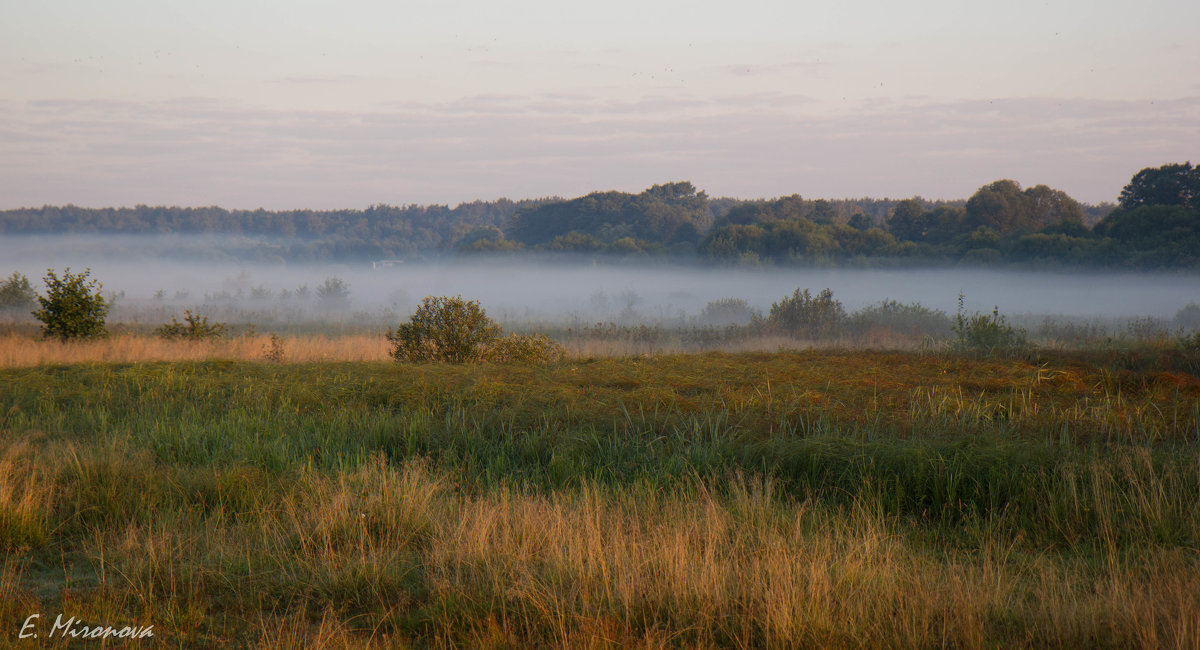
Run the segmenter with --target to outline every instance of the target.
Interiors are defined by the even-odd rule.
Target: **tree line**
[[[245,236],[254,242],[241,254],[264,261],[362,261],[431,255],[527,252],[686,258],[721,264],[825,264],[942,263],[1072,265],[1142,268],[1200,267],[1200,169],[1188,162],[1143,169],[1133,176],[1114,204],[1086,205],[1044,184],[1026,188],[1011,180],[992,181],[962,201],[869,199],[813,200],[794,195],[768,200],[711,198],[687,181],[656,185],[640,193],[596,192],[573,199],[554,198],[465,202],[453,208],[444,205],[372,206],[364,210],[231,211],[218,208],[149,207],[90,209],[71,206],[0,211],[0,234],[193,234]]]

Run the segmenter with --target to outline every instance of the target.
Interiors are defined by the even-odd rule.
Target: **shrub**
[[[225,337],[228,333],[228,326],[224,323],[209,323],[207,317],[195,315],[189,310],[185,310],[185,323],[179,323],[173,316],[171,323],[162,325],[154,331],[162,338],[175,339],[200,340]]]
[[[543,334],[523,335],[511,334],[504,337],[502,328],[488,317],[477,301],[466,301],[460,295],[452,298],[430,296],[425,298],[408,323],[400,325],[395,332],[387,333],[387,339],[394,344],[390,356],[399,361],[460,363],[473,361],[503,363],[543,363],[560,360],[566,355],[561,346]]]
[[[264,346],[263,358],[267,361],[277,363],[283,363],[285,355],[285,350],[282,338],[276,334],[271,334],[269,343]]]
[[[502,332],[501,327],[488,317],[477,301],[466,301],[461,296],[451,297],[439,297],[427,296],[407,323],[401,324],[395,332],[388,333],[387,338],[394,346],[390,356],[400,361],[461,363],[480,360],[484,350],[498,339]]]
[[[708,302],[697,318],[700,324],[711,327],[725,327],[733,325],[747,325],[761,317],[761,313],[749,305],[744,299],[736,298],[727,298]]]
[[[47,295],[36,298],[42,307],[32,313],[43,325],[43,336],[57,338],[64,341],[99,337],[106,335],[105,320],[110,306],[101,293],[102,284],[95,280],[89,280],[90,268],[79,274],[72,274],[68,267],[60,279],[51,268],[43,279]]]
[[[1200,330],[1200,306],[1195,303],[1189,303],[1175,314],[1173,321],[1174,326],[1186,332],[1196,330]]]
[[[935,339],[941,339],[949,336],[953,330],[953,320],[943,311],[926,307],[918,303],[904,304],[894,300],[886,299],[881,302],[866,307],[850,315],[847,321],[847,330],[854,334],[863,335],[876,328],[887,330],[899,335],[916,336],[928,336]]]
[[[497,340],[483,350],[481,357],[488,362],[499,363],[516,363],[527,364],[546,363],[562,360],[565,356],[564,348],[543,334],[523,335],[511,334]]]
[[[814,298],[807,289],[796,289],[793,295],[785,298],[778,303],[773,303],[768,318],[769,324],[788,333],[813,337],[830,335],[845,318],[845,311],[841,302],[833,299],[832,291],[826,287]]]
[[[26,309],[36,305],[37,295],[28,278],[19,272],[14,272],[7,279],[0,283],[0,309]]]
[[[326,309],[332,310],[345,308],[349,303],[350,290],[348,284],[338,277],[331,277],[326,279],[323,283],[316,288],[316,296],[321,306]]]
[[[992,354],[1004,351],[1010,352],[1027,345],[1024,332],[1008,324],[1006,320],[998,311],[998,307],[994,307],[992,314],[974,314],[967,317],[964,307],[964,298],[960,293],[958,301],[958,311],[954,328],[957,338],[956,346],[959,350]]]

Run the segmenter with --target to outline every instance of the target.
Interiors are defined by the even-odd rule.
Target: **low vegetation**
[[[156,334],[165,339],[180,339],[192,341],[199,341],[209,339],[217,339],[225,337],[231,332],[228,325],[224,323],[210,323],[207,316],[194,314],[189,310],[185,310],[184,322],[180,323],[173,316],[170,323],[161,326],[155,330]]]
[[[370,647],[864,647],[1197,647],[1200,606],[1200,379],[1174,368],[1171,354],[1039,351],[1016,357],[848,350],[569,359],[534,365],[416,363],[389,359],[382,336],[378,362],[302,362],[300,341],[289,341],[287,364],[264,362],[262,337],[246,340],[254,361],[47,365],[0,370],[0,618],[13,635],[30,612],[65,612],[96,623],[154,625],[155,640],[171,646]]]
[[[424,299],[409,321],[387,334],[387,338],[393,345],[391,356],[398,361],[460,363],[472,362],[535,363],[557,360],[565,356],[562,347],[544,335],[504,335],[501,326],[487,316],[478,301],[468,301],[460,297],[439,297],[429,296]]]

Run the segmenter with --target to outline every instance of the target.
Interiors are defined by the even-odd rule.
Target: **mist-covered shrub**
[[[1175,314],[1173,318],[1173,325],[1177,328],[1186,332],[1200,330],[1200,305],[1193,303],[1189,303]]]
[[[964,307],[963,296],[960,294],[958,303],[959,307],[954,327],[954,331],[957,337],[956,346],[960,351],[973,352],[991,355],[1010,352],[1028,346],[1024,330],[1013,327],[998,311],[998,307],[994,307],[990,314],[978,314],[966,315]]]
[[[89,279],[90,269],[78,274],[72,274],[68,267],[61,278],[51,269],[43,279],[47,294],[37,298],[41,308],[33,312],[34,317],[43,323],[43,335],[47,338],[57,338],[63,341],[101,337],[107,334],[105,323],[110,306],[101,293],[102,284],[94,279]]]
[[[747,325],[761,318],[761,312],[748,304],[746,300],[739,298],[724,298],[707,303],[697,318],[700,325],[711,327],[722,327]]]
[[[1143,342],[1154,341],[1161,342],[1167,340],[1169,327],[1168,323],[1158,318],[1149,316],[1130,319],[1122,326],[1120,334],[1126,339]]]
[[[1178,349],[1182,357],[1180,365],[1183,370],[1200,378],[1200,330],[1196,330],[1190,334],[1180,338],[1178,342]]]
[[[773,304],[768,317],[769,325],[788,334],[814,337],[832,335],[847,316],[841,302],[834,299],[831,289],[826,288],[815,296],[811,295],[808,289],[796,289],[793,295]]]
[[[563,347],[545,335],[539,333],[528,335],[511,334],[497,339],[482,350],[481,359],[488,362],[497,363],[536,364],[560,361],[566,356]]]
[[[1034,336],[1037,340],[1059,345],[1066,345],[1078,347],[1096,344],[1101,341],[1108,339],[1109,333],[1103,324],[1079,319],[1057,319],[1046,316],[1034,331]]]
[[[478,301],[467,301],[460,296],[452,297],[427,296],[408,322],[400,325],[394,332],[388,333],[387,338],[394,345],[390,355],[399,361],[461,363],[481,360],[483,352],[501,337],[502,328],[485,314]]]
[[[227,324],[218,322],[210,323],[207,317],[194,314],[189,310],[185,310],[185,318],[182,324],[172,316],[171,322],[156,328],[155,333],[159,336],[166,339],[181,339],[195,341],[209,339],[222,338],[228,335],[229,329]]]
[[[317,286],[315,293],[321,307],[328,310],[340,310],[348,306],[350,293],[349,285],[341,279],[335,276],[326,279],[322,284]]]
[[[9,277],[0,283],[0,309],[22,310],[31,308],[36,304],[37,294],[29,280],[26,276],[18,272],[13,272]]]
[[[943,311],[926,307],[918,303],[904,304],[894,300],[887,299],[854,312],[847,318],[845,328],[852,335],[864,335],[880,330],[903,336],[927,337],[942,339],[949,337],[954,331],[954,321]]]

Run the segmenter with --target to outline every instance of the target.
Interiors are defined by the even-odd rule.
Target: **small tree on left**
[[[0,310],[9,309],[27,309],[36,303],[37,294],[27,277],[18,272],[14,272],[5,280],[0,282]]]
[[[68,267],[61,278],[51,268],[42,280],[46,288],[46,295],[37,297],[42,308],[33,312],[34,317],[43,323],[43,335],[47,338],[57,338],[63,341],[100,337],[106,335],[105,320],[110,306],[101,293],[102,284],[94,279],[89,279],[90,269],[78,274],[72,274]]]

